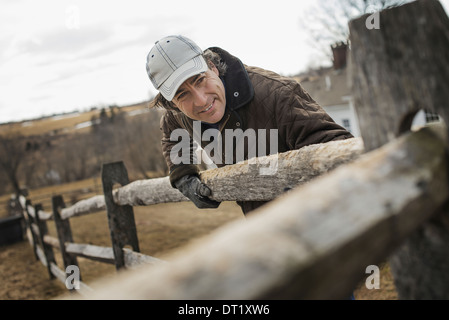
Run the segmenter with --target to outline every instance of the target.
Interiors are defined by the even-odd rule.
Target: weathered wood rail
[[[55,264],[51,248],[59,246],[65,265],[76,264],[76,256],[88,257],[115,264],[118,270],[134,264],[134,269],[118,273],[114,281],[99,281],[91,286],[94,290],[84,289],[87,299],[345,299],[363,277],[366,266],[390,259],[400,299],[449,299],[449,229],[447,207],[449,198],[448,161],[448,128],[440,125],[426,127],[416,132],[407,132],[414,114],[423,107],[439,114],[449,124],[449,63],[449,19],[437,0],[420,0],[400,7],[385,10],[380,13],[380,29],[366,29],[367,15],[351,21],[351,78],[356,109],[359,117],[363,139],[350,139],[309,146],[282,154],[270,156],[255,164],[242,163],[202,172],[201,177],[212,189],[214,199],[221,201],[250,200],[273,200],[241,221],[228,224],[172,256],[167,264],[139,253],[132,208],[136,206],[188,200],[170,186],[167,178],[144,180],[128,183],[125,167],[119,163],[104,165],[102,174],[104,195],[82,201],[69,208],[64,208],[62,199],[55,199],[52,214],[46,213],[37,206],[25,205],[36,255],[48,266],[50,275],[63,280],[63,272]],[[71,217],[106,209],[110,224],[112,249],[73,243],[68,222]],[[58,239],[47,236],[44,222],[52,218],[57,225]],[[268,163],[277,164],[275,174],[260,176],[260,170]],[[118,183],[123,186],[112,191],[113,183]]]
[[[177,190],[171,187],[168,177],[135,181],[128,184],[126,169],[122,162],[103,165],[102,176],[105,193],[80,201],[69,207],[65,207],[62,196],[53,196],[52,212],[45,212],[40,204],[33,205],[22,196],[20,200],[29,226],[29,239],[35,250],[36,256],[47,267],[51,279],[56,278],[65,283],[65,272],[56,265],[53,249],[58,249],[61,253],[65,268],[72,265],[78,266],[76,256],[116,265],[117,269],[134,267],[141,264],[153,264],[163,262],[159,259],[139,253],[136,228],[133,217],[132,206],[143,206],[161,203],[190,201]],[[332,142],[325,145],[313,145],[276,156],[277,174],[269,176],[263,181],[269,183],[274,188],[267,189],[257,177],[259,171],[272,161],[273,156],[263,157],[255,164],[240,163],[220,169],[214,169],[202,172],[201,177],[215,190],[223,190],[214,199],[221,201],[250,200],[268,201],[282,195],[286,189],[292,189],[342,164],[357,158],[363,151],[363,142],[358,138]],[[73,242],[69,219],[101,211],[107,211],[111,235],[112,247],[105,247],[88,244],[78,244]],[[48,235],[46,222],[51,220],[55,222],[58,238]],[[237,184],[249,179],[251,181],[248,192],[243,194]],[[110,187],[119,180],[111,177],[122,177],[123,186],[114,190]],[[82,286],[78,292],[83,295],[92,290],[81,281]],[[118,208],[127,208],[128,212],[124,212],[106,204],[108,197]],[[234,184],[233,188],[229,188],[230,179]],[[131,244],[133,251],[124,247]],[[298,168],[293,172],[289,172],[293,168]]]
[[[347,297],[363,276],[366,266],[381,262],[414,230],[446,202],[449,189],[446,177],[445,141],[432,131],[425,130],[405,137],[363,156],[349,164],[340,167],[280,197],[247,218],[244,223],[237,222],[227,225],[171,258],[169,265],[146,267],[120,275],[113,282],[101,284],[89,299],[305,299],[334,299]]]

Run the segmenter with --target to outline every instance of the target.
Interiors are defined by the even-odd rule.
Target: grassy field
[[[64,199],[66,206],[68,206],[80,200],[89,198],[97,194],[102,192],[102,186],[101,179],[97,177],[69,183],[28,190],[29,194],[27,199],[31,200],[32,205],[42,204],[44,211],[48,211],[51,212],[51,197],[57,195],[62,195]],[[8,212],[6,206],[11,196],[10,194],[0,195],[0,218],[7,216]]]

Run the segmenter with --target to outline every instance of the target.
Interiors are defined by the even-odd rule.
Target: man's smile
[[[214,99],[210,105],[205,109],[199,112],[200,113],[205,113],[212,109],[215,99]]]

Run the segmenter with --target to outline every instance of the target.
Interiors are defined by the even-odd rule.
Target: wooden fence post
[[[65,208],[65,204],[61,195],[57,195],[52,197],[53,218],[55,222],[57,232],[60,245],[60,248],[65,270],[68,266],[73,265],[79,267],[77,257],[68,253],[67,254],[65,243],[73,243],[73,239],[69,219],[62,219],[60,213],[60,209]],[[79,279],[81,282],[81,273],[79,273]]]
[[[139,247],[136,227],[134,218],[134,214],[132,206],[126,205],[121,206],[114,203],[112,191],[115,182],[124,185],[129,184],[128,174],[124,163],[120,161],[120,162],[105,164],[102,167],[102,179],[103,189],[108,217],[112,246],[115,259],[115,263],[117,270],[125,267],[123,248],[127,245],[130,245],[134,251],[138,252],[140,251]]]
[[[439,114],[449,125],[449,92],[448,88],[449,70],[449,19],[438,0],[419,0],[402,6],[385,10],[379,13],[379,29],[369,29],[366,24],[371,15],[366,15],[349,22],[351,47],[350,59],[353,95],[366,152],[375,149],[410,129],[414,115],[422,108]],[[400,299],[449,299],[449,293],[449,222],[449,215],[447,209],[435,213],[431,221],[427,222],[417,231],[392,255],[390,262],[398,294]],[[427,189],[427,185],[418,185],[415,187]]]
[[[449,98],[448,84],[449,70],[449,19],[438,0],[419,0],[402,6],[385,10],[379,13],[379,29],[367,29],[366,24],[369,14],[349,22],[351,47],[350,63],[352,70],[352,92],[366,152],[375,149],[394,139],[403,132],[409,131],[415,114],[422,108],[440,114],[449,125],[449,110],[447,102]]]
[[[52,272],[51,271],[51,263],[57,264],[56,263],[52,247],[44,242],[44,237],[48,232],[48,230],[47,225],[45,220],[41,220],[39,216],[39,211],[43,210],[42,209],[42,204],[38,204],[34,206],[35,212],[35,221],[39,231],[38,239],[39,237],[39,242],[42,248],[46,262],[50,278],[51,279],[55,278]]]
[[[37,247],[38,239],[32,227],[33,219],[29,212],[29,211],[28,207],[31,206],[31,201],[27,199],[25,202],[24,209],[23,207],[26,217],[26,225],[29,231],[30,231],[32,244],[33,248],[33,250],[36,260],[40,260],[37,254]]]

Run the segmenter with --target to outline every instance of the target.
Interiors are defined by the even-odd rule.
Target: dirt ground
[[[145,207],[134,207],[135,218],[141,252],[154,257],[161,258],[192,240],[211,232],[216,228],[236,219],[244,219],[239,207],[233,202],[223,202],[217,210],[199,210],[191,203],[183,203],[162,204]],[[55,298],[68,292],[64,284],[56,279],[50,280],[48,270],[36,258],[28,240],[17,243],[0,247],[0,300],[46,300]],[[110,246],[108,224],[105,211],[93,214],[74,218],[70,220],[74,241],[78,243],[86,243],[103,246]],[[381,264],[380,289],[367,290],[363,280],[354,293],[356,300],[396,300],[397,296],[388,264]],[[82,279],[86,284],[115,273],[115,266],[82,258],[78,258]],[[48,225],[50,235],[56,236],[53,222],[49,220]],[[63,264],[58,250],[54,251],[57,263],[60,268]]]

